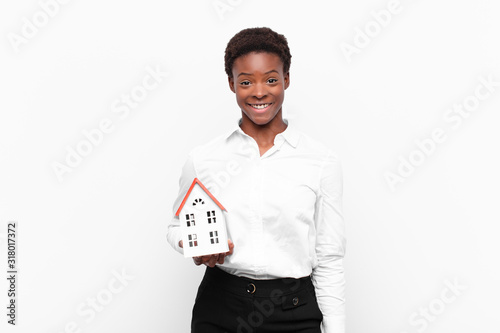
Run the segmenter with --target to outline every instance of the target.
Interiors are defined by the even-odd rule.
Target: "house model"
[[[175,215],[179,217],[182,234],[184,257],[200,256],[225,252],[229,251],[226,226],[223,211],[227,211],[222,205],[196,177],[192,183]]]

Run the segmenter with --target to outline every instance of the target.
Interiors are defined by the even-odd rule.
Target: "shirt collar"
[[[289,144],[295,148],[297,146],[299,139],[299,135],[298,131],[295,127],[293,122],[290,122],[288,118],[283,118],[283,122],[287,124],[287,128],[282,132],[275,136],[282,135]],[[233,135],[233,134],[238,133],[248,137],[248,135],[241,129],[240,125],[242,121],[241,116],[237,121],[235,127],[226,133],[225,138],[227,139]]]

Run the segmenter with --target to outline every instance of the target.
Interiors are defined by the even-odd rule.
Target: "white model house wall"
[[[179,214],[183,239],[184,256],[187,257],[199,256],[217,253],[228,252],[227,235],[224,213],[220,208],[198,184],[195,185]]]

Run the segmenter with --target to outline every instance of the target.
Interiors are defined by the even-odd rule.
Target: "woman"
[[[282,117],[284,94],[290,83],[291,56],[286,38],[268,28],[249,28],[239,32],[228,43],[225,54],[225,67],[230,88],[235,94],[242,115],[235,128],[192,150],[182,170],[179,194],[174,205],[174,213],[194,178],[199,178],[227,209],[226,221],[229,238],[229,252],[193,258],[195,265],[207,265],[204,277],[198,289],[192,316],[192,333],[231,332],[308,332],[345,333],[345,313],[343,260],[346,245],[342,206],[342,171],[338,156],[326,146],[298,130],[291,121]],[[183,252],[178,219],[174,217],[168,229],[168,241],[178,252]]]

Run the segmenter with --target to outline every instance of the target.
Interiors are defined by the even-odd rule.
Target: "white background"
[[[181,168],[190,149],[234,126],[241,113],[227,84],[223,60],[226,44],[235,33],[247,27],[267,26],[287,37],[292,54],[291,81],[282,110],[303,132],[324,142],[341,156],[344,173],[344,211],[348,239],[345,263],[347,286],[347,329],[348,333],[496,332],[500,324],[498,246],[499,160],[498,156],[500,89],[498,85],[456,128],[442,118],[454,104],[472,100],[482,76],[500,82],[499,3],[493,0],[400,0],[399,10],[379,32],[372,12],[387,8],[390,1],[304,1],[220,0],[232,9],[217,13],[213,0],[183,1],[68,1],[45,23],[40,1],[2,1],[0,8],[0,113],[0,250],[1,332],[188,332],[195,293],[204,270],[174,251],[166,241],[167,226],[172,216]],[[6,228],[8,221],[18,221],[18,326],[7,325]],[[97,129],[102,119],[110,119],[114,126],[79,164],[59,180],[52,164],[64,163],[69,149],[86,140],[82,132]],[[141,85],[149,67],[169,73],[125,118],[113,112],[116,101]],[[422,158],[414,170],[392,189],[386,179],[387,172],[397,173],[401,157],[407,160],[410,155]],[[421,154],[415,141],[428,139],[435,128],[442,128],[447,137],[427,155]],[[23,38],[26,22],[38,19],[39,28],[16,46],[13,35]],[[124,272],[130,278],[118,293],[107,291],[110,284],[119,287],[113,275]],[[355,46],[356,35],[359,51],[347,58],[341,49],[342,42]],[[106,302],[92,314],[89,300],[98,297]],[[368,27],[372,36],[362,46],[358,32]],[[465,287],[452,293],[449,283]],[[428,308],[428,320],[418,313]]]

